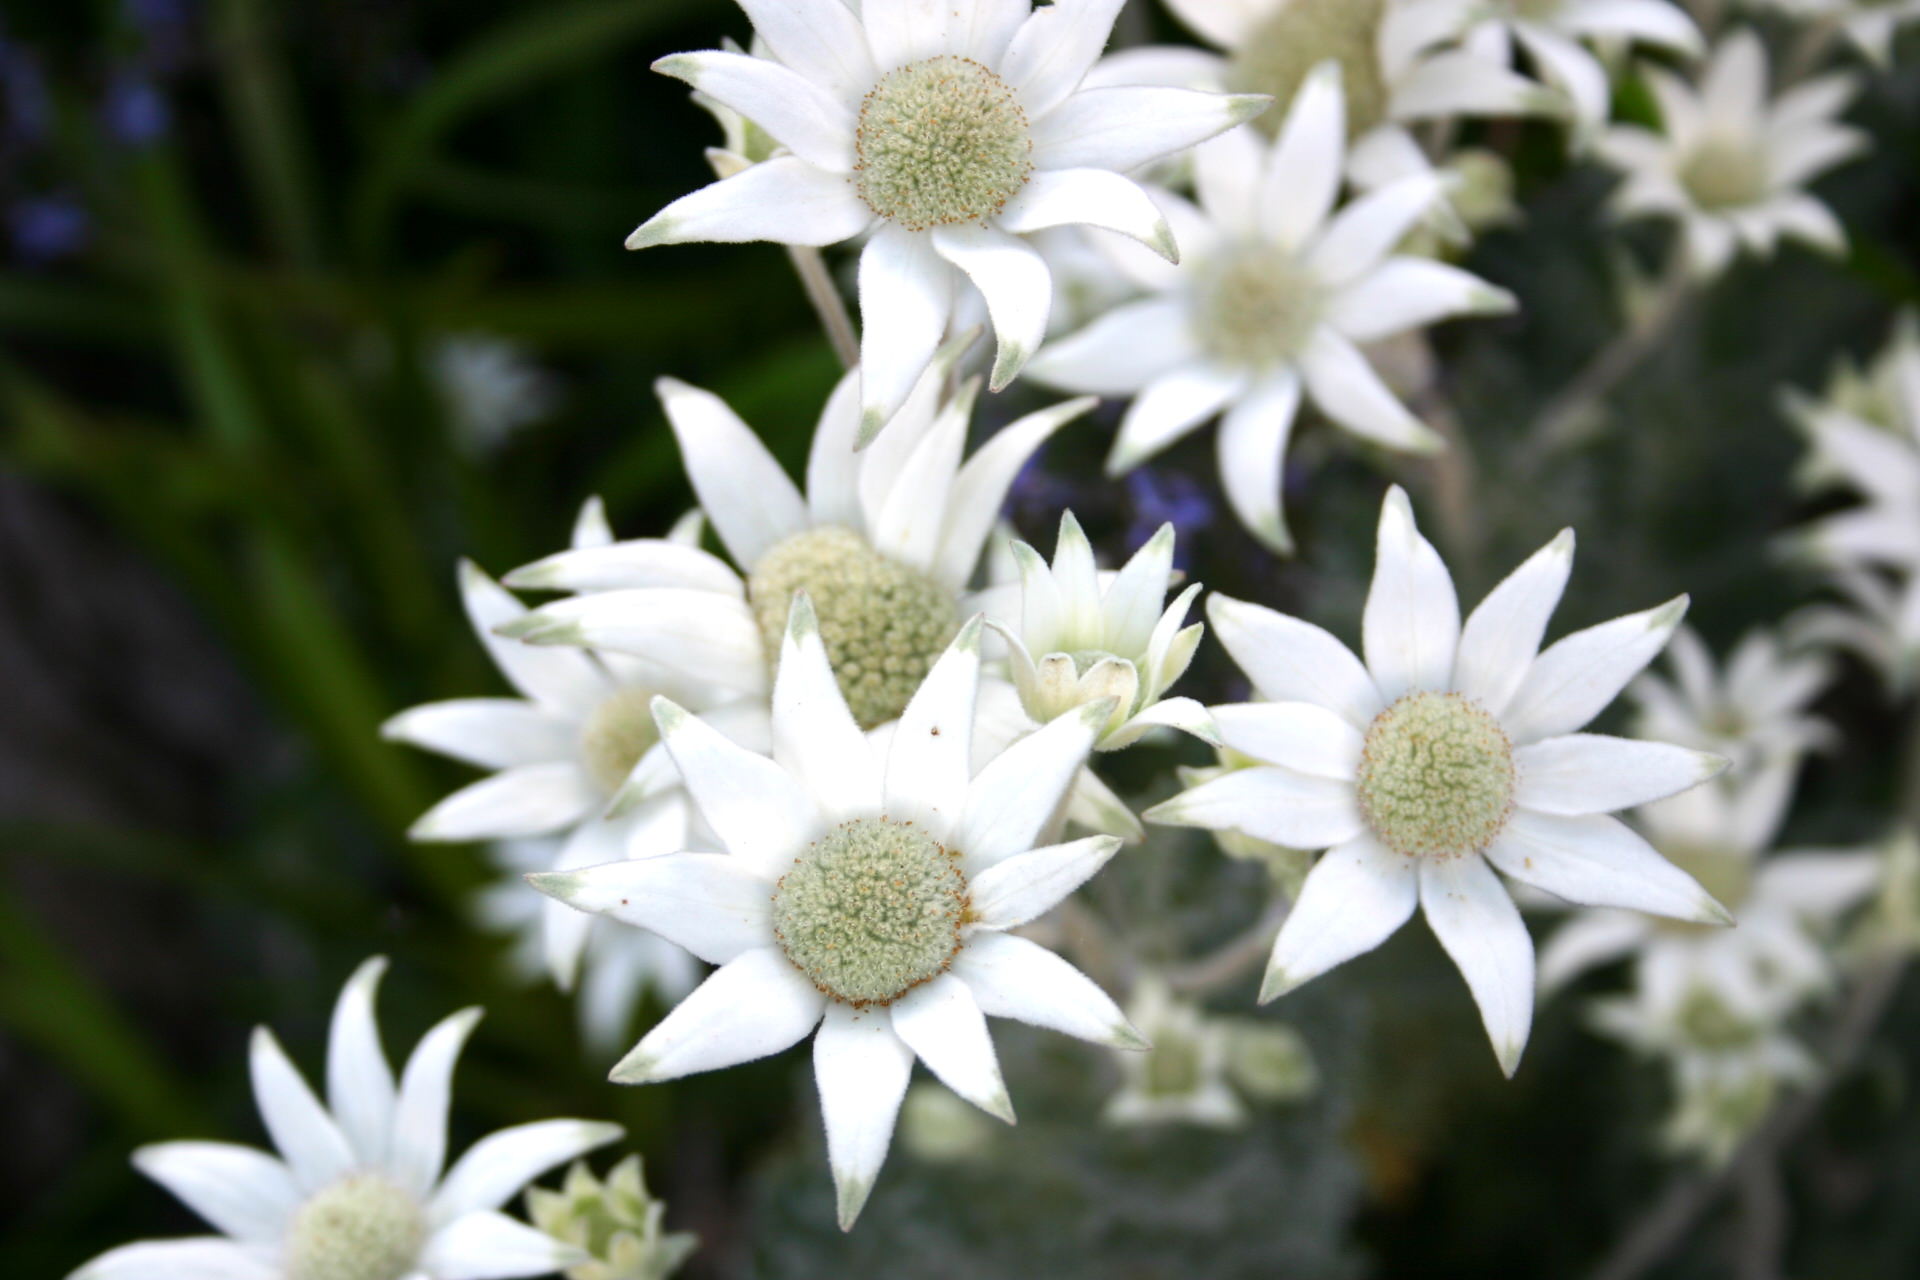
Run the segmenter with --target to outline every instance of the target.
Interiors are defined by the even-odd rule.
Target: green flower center
[[[1756,203],[1766,194],[1768,173],[1765,152],[1751,141],[1732,138],[1707,138],[1700,142],[1682,164],[1678,177],[1699,208],[1709,211],[1742,207]]]
[[[284,1263],[287,1280],[399,1280],[414,1269],[427,1234],[425,1216],[417,1199],[380,1173],[362,1173],[349,1176],[314,1195],[296,1212],[285,1240]]]
[[[1380,714],[1368,730],[1357,778],[1358,801],[1368,826],[1385,845],[1405,855],[1443,857],[1484,849],[1500,833],[1511,811],[1516,774],[1511,744],[1495,718],[1460,694],[1425,692],[1405,695]]]
[[[806,590],[814,606],[824,644],[840,688],[860,726],[867,729],[897,718],[960,626],[953,596],[925,573],[881,555],[860,535],[846,528],[826,527],[791,536],[769,550],[751,572],[748,584],[749,598],[771,659],[776,663],[795,591]]]
[[[1228,251],[1201,268],[1193,295],[1192,322],[1201,346],[1218,361],[1235,368],[1266,369],[1293,361],[1318,326],[1323,311],[1324,293],[1317,280],[1293,252],[1269,245],[1251,245]]]
[[[859,196],[875,214],[913,230],[984,222],[998,213],[1024,187],[1033,171],[1031,125],[1012,88],[990,69],[968,58],[945,55],[906,65],[884,75],[863,100],[856,129],[854,179]]]
[[[599,706],[587,721],[580,740],[581,757],[588,774],[604,793],[612,794],[622,786],[637,763],[659,740],[651,709],[654,690],[635,686],[621,689]]]
[[[1340,64],[1347,106],[1349,137],[1360,136],[1385,119],[1389,96],[1380,67],[1377,43],[1386,0],[1289,0],[1249,34],[1233,58],[1228,69],[1228,87],[1236,91],[1266,93],[1275,97],[1275,105],[1254,122],[1271,136],[1277,135],[1297,91],[1311,70],[1330,58]]]
[[[1196,1038],[1169,1032],[1163,1028],[1155,1033],[1153,1048],[1147,1052],[1142,1082],[1143,1090],[1151,1096],[1165,1098],[1185,1098],[1197,1092],[1203,1083],[1203,1066],[1201,1046]]]
[[[1737,1050],[1752,1046],[1760,1037],[1760,1027],[1732,1010],[1715,993],[1703,988],[1694,988],[1686,997],[1678,1016],[1679,1028],[1693,1047],[1717,1051]]]
[[[917,827],[885,819],[869,818],[848,821],[808,847],[777,884],[773,902],[774,933],[791,961],[827,996],[855,1007],[889,1003],[945,971],[961,947],[961,927],[969,910],[968,886],[955,855]]]

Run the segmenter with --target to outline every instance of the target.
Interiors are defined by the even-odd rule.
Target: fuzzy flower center
[[[1730,1051],[1749,1047],[1759,1039],[1760,1028],[1750,1019],[1729,1008],[1721,998],[1706,988],[1696,987],[1687,995],[1678,1015],[1679,1027],[1690,1046],[1711,1051]]]
[[[749,598],[769,654],[776,662],[795,591],[806,590],[819,618],[820,632],[841,690],[861,727],[872,728],[899,716],[935,661],[959,628],[954,598],[925,572],[885,557],[853,530],[828,526],[793,535],[771,548],[754,568],[748,582]]]
[[[906,65],[884,75],[863,100],[856,129],[854,179],[859,196],[875,214],[913,230],[988,221],[1025,185],[1033,171],[1030,121],[1011,87],[990,69],[968,58],[945,55]]]
[[[806,848],[777,885],[773,900],[773,930],[788,957],[826,996],[857,1007],[889,1003],[945,971],[961,947],[960,930],[969,909],[968,885],[954,854],[917,827],[881,818],[850,820]]]
[[[607,795],[615,792],[623,785],[636,764],[659,740],[651,709],[654,691],[644,687],[632,686],[620,690],[601,704],[587,721],[581,735],[580,748],[582,761],[590,777]]]
[[[1679,180],[1698,206],[1708,211],[1742,207],[1757,203],[1767,192],[1767,158],[1762,148],[1747,139],[1710,137],[1702,141],[1682,163]]]
[[[1275,246],[1251,245],[1227,252],[1201,269],[1193,298],[1193,324],[1203,349],[1230,367],[1266,369],[1292,361],[1318,326],[1323,309],[1323,288],[1296,255]]]
[[[1357,779],[1357,798],[1369,828],[1385,845],[1407,856],[1445,857],[1484,849],[1504,827],[1512,807],[1515,773],[1511,743],[1497,721],[1478,705],[1459,694],[1424,692],[1405,695],[1382,712],[1368,729]]]
[[[285,1241],[284,1263],[287,1280],[398,1280],[413,1270],[427,1233],[425,1216],[417,1199],[380,1173],[358,1173],[342,1179],[311,1197],[294,1216]]]
[[[1276,105],[1256,120],[1256,126],[1274,136],[1285,120],[1289,105],[1311,69],[1330,59],[1339,62],[1346,99],[1349,136],[1358,137],[1385,119],[1389,94],[1383,81],[1377,49],[1386,0],[1289,0],[1247,36],[1229,65],[1228,86],[1236,91],[1272,94]]]
[[[1202,1047],[1196,1037],[1169,1032],[1165,1027],[1155,1033],[1153,1048],[1148,1052],[1141,1084],[1145,1093],[1158,1098],[1182,1098],[1190,1096],[1201,1088],[1204,1078]]]

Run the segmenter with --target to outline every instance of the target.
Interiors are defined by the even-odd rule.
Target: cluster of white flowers
[[[494,580],[465,564],[459,583],[478,638],[519,695],[436,702],[395,715],[386,736],[489,771],[418,820],[415,840],[493,843],[509,881],[489,891],[482,918],[522,934],[521,963],[578,992],[591,1041],[621,1037],[645,986],[676,1005],[611,1070],[616,1083],[659,1083],[811,1045],[840,1225],[851,1228],[880,1176],[916,1061],[975,1108],[1014,1121],[987,1018],[1012,1018],[1130,1053],[1108,1120],[1238,1125],[1252,1102],[1309,1096],[1315,1069],[1297,1034],[1135,975],[1126,1006],[1026,931],[1147,830],[1098,772],[1120,750],[1185,734],[1219,754],[1146,819],[1205,830],[1298,873],[1258,996],[1268,1002],[1386,941],[1419,909],[1470,989],[1502,1072],[1518,1069],[1541,989],[1632,954],[1634,994],[1601,1004],[1596,1023],[1674,1064],[1677,1142],[1723,1154],[1786,1083],[1816,1070],[1791,1023],[1842,980],[1826,948],[1836,923],[1884,878],[1875,854],[1772,851],[1804,755],[1831,737],[1810,706],[1832,674],[1819,644],[1848,643],[1903,676],[1920,638],[1920,339],[1825,403],[1795,402],[1817,454],[1808,476],[1864,498],[1800,537],[1860,607],[1802,618],[1792,646],[1756,633],[1719,673],[1678,599],[1542,643],[1574,566],[1571,529],[1528,558],[1463,618],[1452,577],[1398,484],[1386,492],[1357,653],[1311,620],[1214,594],[1204,613],[1254,697],[1212,708],[1174,692],[1205,638],[1168,524],[1107,573],[1075,515],[1062,511],[1051,562],[998,524],[1014,480],[1047,441],[1107,397],[1124,398],[1107,470],[1126,473],[1217,416],[1220,485],[1245,530],[1276,554],[1294,548],[1282,504],[1289,439],[1310,409],[1363,442],[1411,455],[1449,446],[1387,369],[1438,322],[1514,312],[1515,295],[1449,262],[1508,207],[1504,162],[1455,138],[1463,118],[1551,121],[1569,150],[1623,169],[1614,212],[1672,219],[1690,288],[1787,237],[1838,252],[1845,233],[1807,183],[1864,145],[1838,118],[1858,88],[1852,71],[1771,89],[1763,43],[1743,27],[1708,36],[1670,0],[1169,0],[1211,48],[1105,50],[1121,0],[742,0],[753,43],[661,59],[726,126],[715,181],[647,219],[628,246],[767,239],[807,254],[857,241],[858,357],[818,416],[802,486],[718,396],[668,379],[657,390],[700,508],[663,536],[618,540],[597,501],[580,513],[570,548]],[[578,1277],[666,1274],[688,1246],[665,1234],[635,1167],[532,1197],[538,1232],[496,1212],[534,1176],[618,1135],[611,1127],[557,1121],[496,1135],[441,1178],[449,1073],[471,1015],[432,1031],[396,1088],[371,1027],[375,963],[341,997],[324,1109],[261,1032],[254,1079],[283,1162],[205,1143],[147,1149],[137,1161],[233,1239],[128,1247],[85,1268],[87,1280],[207,1274],[254,1280],[456,1280],[566,1269]],[[983,385],[998,393],[1022,375],[1085,397],[1027,413],[968,450]],[[1804,3],[1873,50],[1907,9]],[[1583,906],[1536,954],[1515,899]],[[1614,122],[1617,79],[1648,87],[1659,121]],[[1633,738],[1585,731],[1627,689],[1641,710]],[[993,332],[991,370],[975,369],[981,328]],[[1672,678],[1641,673],[1672,642]],[[1055,289],[1074,301],[1062,336]]]

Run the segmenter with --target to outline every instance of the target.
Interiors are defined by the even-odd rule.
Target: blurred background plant
[[[467,773],[379,740],[378,725],[400,707],[498,687],[459,612],[453,565],[464,554],[496,574],[562,546],[582,497],[601,494],[620,532],[659,534],[691,501],[649,386],[666,373],[718,391],[794,469],[838,368],[779,247],[696,247],[629,257],[619,240],[636,221],[708,178],[700,149],[721,139],[680,85],[643,73],[653,57],[748,32],[722,0],[298,4],[278,0],[11,0],[0,8],[0,655],[0,1090],[9,1100],[0,1273],[55,1276],[120,1240],[191,1230],[186,1213],[133,1179],[126,1152],[156,1137],[255,1135],[236,1046],[261,1021],[314,1061],[333,991],[362,957],[390,953],[389,1014],[407,1032],[461,1002],[489,1007],[463,1071],[456,1140],[539,1113],[599,1116],[625,1123],[673,1229],[701,1236],[686,1276],[1576,1275],[1630,1233],[1676,1168],[1659,1144],[1669,1082],[1589,1031],[1578,1000],[1546,1004],[1526,1066],[1509,1086],[1488,1065],[1469,1001],[1420,929],[1255,1018],[1252,968],[1187,989],[1188,1014],[1300,1037],[1283,1103],[1240,1081],[1235,1129],[1101,1124],[1123,1074],[1102,1052],[1009,1027],[1002,1051],[1025,1121],[1010,1132],[910,1101],[901,1151],[854,1237],[836,1232],[809,1083],[795,1055],[669,1086],[615,1090],[565,998],[522,981],[510,941],[472,926],[493,869],[481,851],[405,842],[407,825]],[[1624,321],[1630,297],[1613,236],[1593,235],[1611,181],[1543,123],[1472,124],[1462,136],[1511,165],[1520,218],[1484,235],[1466,265],[1521,297],[1520,315],[1440,331],[1441,385],[1456,451],[1447,465],[1389,461],[1429,506],[1467,600],[1565,523],[1582,539],[1564,630],[1691,590],[1694,624],[1715,653],[1824,592],[1818,572],[1769,553],[1777,534],[1847,501],[1794,488],[1801,441],[1778,397],[1881,350],[1896,310],[1920,300],[1920,79],[1908,59],[1871,80],[1851,113],[1877,150],[1820,186],[1853,235],[1848,257],[1742,262],[1670,326],[1574,448],[1538,449],[1528,429]],[[1381,469],[1314,429],[1293,450],[1287,506],[1302,555],[1275,561],[1223,514],[1208,444],[1188,440],[1121,485],[1097,480],[1118,405],[1067,431],[1023,477],[1008,511],[1024,538],[1047,547],[1069,503],[1111,564],[1171,519],[1191,578],[1356,635]],[[1765,1162],[1770,1182],[1673,1254],[1671,1274],[1888,1276],[1920,1271],[1919,992],[1887,990],[1893,1012]],[[1255,923],[1269,873],[1186,834],[1160,831],[1118,860],[1087,898],[1178,991],[1182,963]],[[1901,709],[1872,670],[1846,661],[1816,707],[1835,733],[1806,765],[1783,844],[1861,847],[1920,792],[1920,769],[1897,741]],[[1165,797],[1169,765],[1212,763],[1193,745],[1143,748],[1113,766],[1136,806]],[[1212,703],[1246,696],[1211,644],[1181,690]],[[1119,29],[1130,44],[1183,36],[1158,8],[1133,0]],[[1911,876],[1872,919],[1912,945]],[[983,431],[1044,400],[1020,388],[986,404]],[[1646,120],[1647,94],[1627,79],[1618,113]],[[1666,233],[1644,226],[1623,241],[1648,261]]]

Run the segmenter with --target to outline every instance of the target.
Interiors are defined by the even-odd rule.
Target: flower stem
[[[851,369],[859,362],[859,344],[849,312],[825,265],[823,257],[817,249],[803,246],[788,246],[788,254],[809,301],[813,307],[843,368]]]
[[[1289,913],[1291,905],[1284,895],[1277,895],[1260,918],[1245,931],[1208,955],[1168,971],[1164,976],[1171,989],[1186,994],[1204,994],[1228,985],[1259,964],[1271,950],[1275,936]]]

